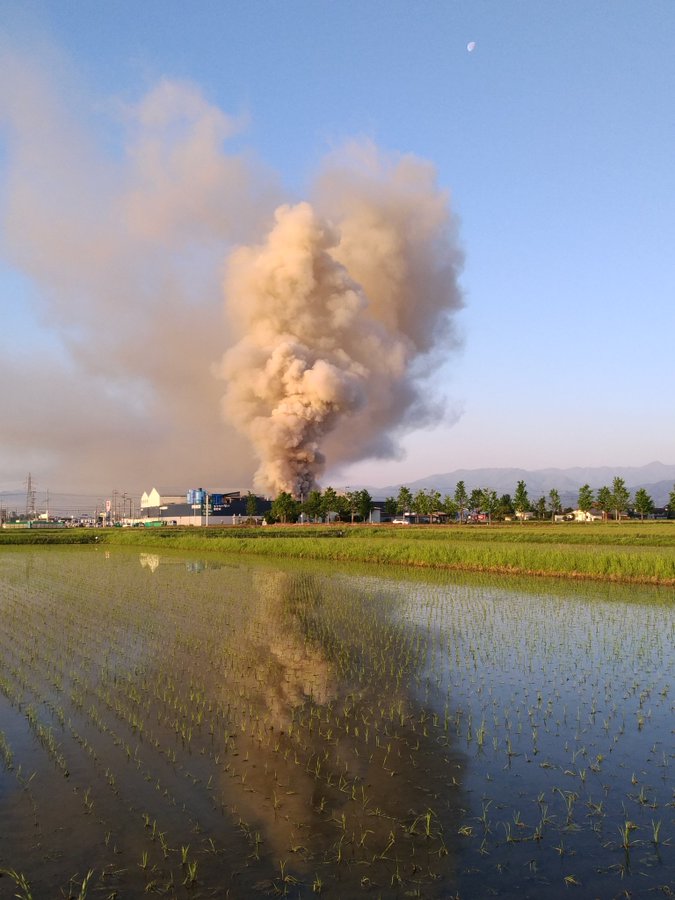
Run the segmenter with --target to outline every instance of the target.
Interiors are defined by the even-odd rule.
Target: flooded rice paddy
[[[0,553],[0,897],[311,897],[671,897],[675,883],[674,711],[675,607],[672,590],[345,568],[312,564],[142,553],[113,548],[23,549]]]

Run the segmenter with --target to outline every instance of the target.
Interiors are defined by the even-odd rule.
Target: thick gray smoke
[[[439,356],[454,344],[451,314],[462,305],[457,279],[461,262],[447,196],[437,188],[433,167],[411,157],[384,159],[372,145],[353,146],[328,163],[318,183],[316,203],[280,207],[264,244],[237,249],[230,258],[225,289],[230,318],[241,339],[225,356],[221,370],[228,383],[224,404],[226,415],[250,438],[260,463],[254,482],[259,490],[274,493],[282,489],[303,497],[319,482],[327,456],[333,465],[372,456],[389,457],[397,454],[396,438],[411,425],[425,423],[438,409],[427,400],[424,379]]]

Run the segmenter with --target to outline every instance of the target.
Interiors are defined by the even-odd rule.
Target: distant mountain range
[[[375,499],[383,499],[389,496],[396,496],[401,486],[405,485],[413,492],[422,489],[434,489],[443,494],[453,494],[458,481],[463,480],[469,493],[475,488],[488,488],[494,490],[500,495],[507,493],[513,496],[518,481],[525,481],[530,501],[534,502],[554,488],[559,492],[563,506],[576,506],[579,488],[586,483],[595,490],[603,486],[611,487],[614,477],[623,478],[632,495],[639,488],[645,488],[657,507],[665,506],[675,485],[675,465],[666,465],[659,462],[653,462],[641,467],[595,467],[551,468],[532,470],[516,468],[494,468],[460,469],[445,473],[439,473],[413,481],[379,487],[363,485]]]

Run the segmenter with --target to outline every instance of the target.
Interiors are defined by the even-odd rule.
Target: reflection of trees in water
[[[226,790],[253,833],[260,832],[273,859],[297,850],[292,860],[297,872],[324,871],[323,881],[337,879],[343,892],[376,885],[379,890],[425,884],[425,894],[451,872],[460,802],[461,758],[450,746],[446,722],[426,712],[416,701],[409,685],[423,666],[424,652],[415,635],[394,617],[394,598],[386,593],[367,596],[363,585],[348,579],[262,570],[254,575],[254,590],[245,632],[237,635],[240,651],[249,656],[248,679],[243,691],[254,708],[257,725],[247,746],[250,764],[246,769],[245,788],[232,780]]]

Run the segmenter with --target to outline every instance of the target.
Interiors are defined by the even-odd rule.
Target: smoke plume
[[[447,196],[437,188],[433,167],[409,156],[390,160],[369,144],[352,146],[329,160],[317,184],[315,203],[279,207],[264,244],[238,248],[230,257],[225,288],[230,319],[240,341],[224,356],[221,372],[228,382],[224,403],[225,414],[250,439],[260,463],[255,478],[256,489],[273,494],[283,489],[301,498],[318,485],[327,457],[333,465],[372,456],[389,457],[397,455],[397,437],[410,426],[424,424],[438,413],[438,403],[429,397],[424,376],[430,373],[439,356],[454,344],[451,313],[463,305],[457,279],[461,262]]]
[[[271,494],[283,488],[301,496],[317,484],[325,467],[368,457],[397,456],[400,436],[440,415],[425,378],[453,344],[452,313],[462,304],[456,278],[461,263],[446,195],[438,188],[432,166],[411,157],[388,158],[369,143],[355,144],[328,158],[308,194],[309,202],[284,205],[278,179],[245,150],[231,150],[235,138],[241,147],[246,123],[221,111],[193,84],[163,79],[134,101],[92,99],[78,75],[56,51],[25,52],[0,38],[4,79],[0,82],[0,262],[18,287],[3,300],[0,340],[0,418],[3,422],[0,461],[5,487],[21,484],[29,468],[43,489],[94,491],[115,487],[141,492],[153,485],[176,492],[201,483],[226,489],[249,486],[252,472],[251,442],[259,463],[255,486]],[[222,283],[225,266],[228,324],[223,313]],[[219,368],[228,385],[213,375]]]
[[[30,467],[41,490],[110,491],[113,486],[141,492],[155,484],[176,492],[197,484],[242,487],[250,483],[251,467],[245,441],[223,422],[218,410],[223,387],[210,371],[229,341],[223,318],[220,284],[224,257],[233,244],[252,239],[282,197],[275,180],[248,152],[230,152],[229,145],[245,124],[209,103],[196,85],[163,79],[135,101],[100,101],[89,96],[76,74],[57,53],[40,62],[1,43],[4,77],[0,81],[0,260],[21,276],[16,294],[3,297],[0,327],[0,379],[8,388],[0,393],[0,418],[4,422],[0,453],[4,486],[22,483]]]

